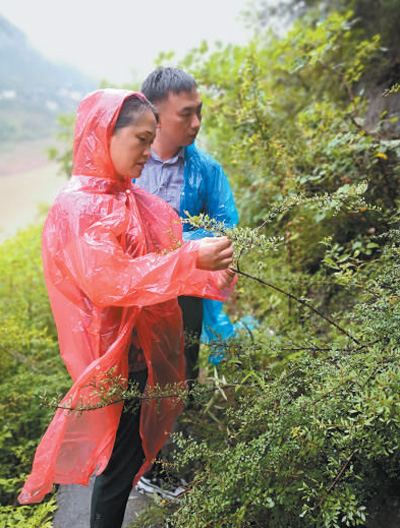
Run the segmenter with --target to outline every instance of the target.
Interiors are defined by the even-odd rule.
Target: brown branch
[[[337,390],[350,381],[354,378],[350,378],[348,379],[343,381],[339,384],[325,393],[320,397],[310,402],[297,406],[296,406],[295,410],[302,409],[315,405],[329,396],[329,395]],[[291,410],[280,412],[279,411],[278,416],[289,414],[295,409],[291,409]],[[353,376],[356,377],[358,376]]]
[[[344,329],[331,319],[323,314],[317,309],[302,299],[301,299],[290,293],[285,291],[278,287],[270,283],[259,278],[243,272],[238,269],[230,268],[233,271],[238,274],[256,281],[263,285],[273,289],[296,301],[309,309],[322,318],[337,329],[348,337],[358,345],[362,344]]]
[[[88,406],[79,408],[69,407],[57,405],[53,405],[42,401],[41,405],[55,409],[60,409],[70,411],[82,412],[95,410],[119,403],[130,401],[127,399],[119,399],[111,402],[105,403],[92,407]],[[296,407],[297,410],[315,405],[324,399],[347,383],[355,380],[358,376],[357,374],[343,381],[316,399],[312,401]],[[218,392],[219,389],[225,390],[226,389],[241,387],[250,387],[255,386],[251,383],[232,383],[211,387],[203,390],[198,394],[204,394],[214,392]],[[152,395],[149,396],[141,395],[136,396],[137,399],[147,400],[167,398],[178,398],[182,399],[182,394],[176,393],[168,393],[170,394]],[[364,386],[370,381],[385,361],[393,359],[398,359],[398,356],[395,355],[387,357],[378,363],[374,368],[363,385]],[[283,415],[290,414],[293,410],[286,410],[288,411],[279,412],[278,415]],[[355,350],[359,350],[369,345],[364,345]],[[288,375],[293,373],[295,371],[291,371]]]
[[[294,351],[292,352],[307,350],[316,352],[323,351],[332,351],[332,348],[311,347],[294,347],[296,348],[288,347],[284,347],[280,349],[286,351]]]
[[[281,350],[288,351],[297,351],[308,350],[317,352],[322,351],[332,352],[334,348],[330,347],[326,348],[322,347],[310,346],[305,346],[301,347],[282,347]],[[356,348],[350,349],[341,349],[342,354],[346,354],[348,355],[353,354],[363,349],[375,344],[381,340],[376,340],[374,341],[360,346]],[[333,360],[337,360],[334,357]],[[330,358],[329,361],[333,361]]]
[[[328,489],[326,495],[323,497],[321,499],[316,507],[317,508],[319,508],[336,485],[339,480],[342,476],[347,467],[354,455],[356,451],[354,449],[348,458],[343,465],[340,471]],[[370,374],[365,382],[364,381],[363,387],[371,380],[378,370],[381,365],[382,365],[383,361],[380,361],[379,363],[373,370]]]
[[[387,174],[386,172],[385,165],[382,161],[383,160],[379,159],[379,166],[381,170],[381,174],[382,174],[385,181],[386,187],[386,194],[388,197],[392,205],[392,209],[397,209],[397,205],[395,200],[393,197],[393,191],[391,187],[392,187]]]
[[[349,82],[348,81],[345,74],[341,71],[337,71],[336,69],[331,67],[319,59],[318,61],[321,66],[328,71],[333,73],[338,76],[341,80],[345,88],[349,98],[353,107],[353,114],[349,113],[348,115],[350,119],[357,129],[362,132],[366,135],[373,138],[379,137],[379,135],[375,135],[370,132],[360,125],[357,120],[360,116],[360,112],[356,102],[356,99],[353,92]]]
[[[319,508],[323,503],[326,499],[327,497],[336,485],[339,480],[343,474],[354,455],[355,453],[355,449],[350,455],[343,465],[341,469],[327,491],[326,495],[323,497],[321,499],[316,507],[317,508]]]
[[[108,407],[109,406],[127,401],[123,399],[119,399],[111,402],[96,405],[92,406],[70,407],[61,405],[57,405],[45,402],[41,402],[42,406],[51,408],[55,410],[61,409],[61,410],[81,412],[92,411]]]
[[[72,407],[65,406],[61,405],[57,405],[45,402],[42,402],[41,405],[49,408],[80,412],[92,411],[108,407],[109,406],[124,402],[129,401],[134,398],[122,398],[105,403],[97,404],[92,406]],[[141,400],[154,400],[166,398],[175,399],[183,399],[184,395],[177,393],[165,393],[167,394],[153,395],[141,395],[135,396],[136,399]],[[203,393],[218,392],[218,389],[225,389],[234,388],[238,387],[245,386],[245,384],[227,384],[223,385],[219,385],[218,387],[213,387],[206,389],[200,392]],[[188,381],[197,381],[195,380],[185,380]]]

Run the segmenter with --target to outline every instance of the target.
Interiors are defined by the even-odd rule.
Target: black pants
[[[96,477],[92,495],[90,528],[120,528],[122,525],[127,502],[131,490],[134,477],[144,462],[144,455],[139,431],[140,415],[140,408],[132,412],[122,412],[111,457],[107,466],[103,473]],[[129,375],[129,380],[137,383],[140,391],[144,390],[147,378],[147,370],[134,372]]]
[[[182,311],[183,322],[183,326],[185,334],[185,342],[184,351],[186,363],[186,367],[185,376],[187,380],[196,380],[199,374],[198,361],[203,318],[203,302],[201,297],[180,296],[177,300]],[[190,381],[188,386],[191,386]]]

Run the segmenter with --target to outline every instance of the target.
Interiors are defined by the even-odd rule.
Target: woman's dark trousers
[[[139,431],[140,415],[140,407],[133,411],[122,412],[111,457],[104,472],[96,477],[92,496],[90,528],[121,528],[128,498],[131,491],[134,477],[144,462],[144,455]],[[144,390],[147,378],[147,370],[130,373],[129,380],[137,383],[140,391]]]
[[[199,373],[198,362],[201,336],[203,319],[203,299],[198,297],[185,296],[181,296],[177,299],[182,312],[183,325],[185,336],[184,352],[186,364],[186,369],[185,374],[186,380],[189,380],[189,387],[193,386],[193,382],[197,380]]]

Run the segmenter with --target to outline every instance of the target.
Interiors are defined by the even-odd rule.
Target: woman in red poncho
[[[161,387],[184,381],[183,337],[181,314],[176,298],[183,294],[225,300],[230,292],[232,277],[227,269],[232,261],[232,246],[228,239],[211,239],[182,243],[182,228],[179,218],[168,204],[131,183],[131,178],[138,178],[150,154],[150,147],[155,136],[157,117],[153,107],[142,94],[119,90],[101,90],[88,95],[79,106],[75,131],[73,175],[51,208],[43,230],[43,260],[46,283],[59,337],[60,351],[74,384],[61,403],[36,452],[32,471],[19,497],[20,503],[40,502],[52,488],[53,482],[63,484],[74,483],[87,484],[91,475],[97,470],[92,502],[91,528],[118,528],[122,523],[127,499],[132,486],[148,468],[170,432],[178,407],[173,399],[165,397],[159,401],[149,398],[136,413],[121,413],[122,403],[83,413],[67,410],[97,403],[92,387],[111,375],[135,381],[144,393],[156,385]]]

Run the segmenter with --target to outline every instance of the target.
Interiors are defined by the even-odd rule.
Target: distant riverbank
[[[38,211],[40,204],[51,204],[59,192],[66,182],[65,176],[57,175],[58,166],[55,162],[47,165],[28,171],[0,177],[0,242],[10,237],[19,229],[38,219]]]
[[[60,190],[66,184],[66,177],[58,174],[58,164],[48,160],[47,149],[56,145],[56,141],[52,138],[38,138],[40,139],[23,142],[0,144],[0,242],[12,236],[17,230],[38,219],[38,212],[40,204],[51,204]]]
[[[57,146],[57,142],[55,138],[51,137],[41,138],[33,140],[14,142],[0,142],[0,178],[11,175],[30,171],[44,166],[49,165],[48,153],[47,152],[49,148]]]

